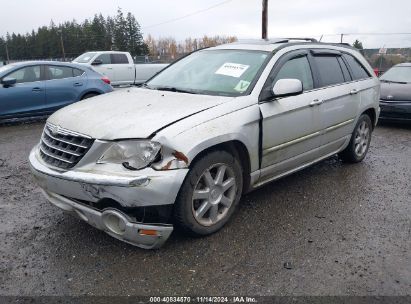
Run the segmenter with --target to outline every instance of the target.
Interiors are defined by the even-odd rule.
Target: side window
[[[115,53],[116,54],[111,54],[112,58],[112,60],[111,58],[113,64],[129,64],[127,56],[125,54]]]
[[[41,70],[40,66],[30,66],[28,67],[22,68],[7,75],[7,77],[14,78],[16,79],[16,83],[26,83],[33,82],[41,80]]]
[[[307,57],[303,55],[303,57],[294,58],[286,62],[281,68],[274,79],[273,84],[275,84],[278,80],[283,79],[291,78],[292,79],[299,79],[303,83],[303,87],[304,91],[313,89],[313,80],[310,66]]]
[[[81,76],[84,72],[85,71],[75,68],[73,68],[73,75],[74,77]]]
[[[102,62],[102,64],[111,64],[112,62],[110,54],[103,54],[99,55],[96,59],[101,60]]]
[[[48,70],[49,80],[61,79],[73,77],[73,69],[69,67],[57,66],[48,66]]]
[[[356,60],[353,56],[346,54],[343,55],[346,60],[347,60],[348,64],[350,67],[353,74],[353,79],[356,80],[360,79],[369,78],[370,76],[369,74],[363,66],[359,63],[357,59]]]
[[[343,72],[344,77],[347,82],[352,80],[351,76],[350,75],[349,71],[344,61],[341,57],[340,55],[338,58],[338,61]]]
[[[320,86],[322,87],[341,83],[345,82],[342,69],[341,68],[337,56],[313,56],[316,63],[320,79]]]

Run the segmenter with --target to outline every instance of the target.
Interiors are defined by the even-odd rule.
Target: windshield
[[[73,62],[82,63],[87,63],[97,54],[94,52],[89,52],[85,53],[81,55],[75,59],[74,58]]]
[[[147,83],[146,87],[154,89],[164,89],[201,94],[229,96],[237,96],[244,95],[251,86],[258,72],[264,67],[270,53],[269,52],[240,50],[206,50],[193,53],[177,62],[166,69],[152,79]]]
[[[1,66],[0,69],[0,74],[14,67],[15,66],[8,64],[10,65]]]
[[[394,67],[390,69],[380,77],[380,80],[386,81],[399,82],[405,82],[410,83],[411,81],[411,67]]]

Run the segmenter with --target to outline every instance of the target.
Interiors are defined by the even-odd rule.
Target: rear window
[[[315,56],[314,59],[317,65],[318,71],[320,78],[320,86],[322,87],[341,83],[345,82],[342,70],[336,56]]]
[[[365,78],[369,78],[370,76],[369,74],[363,66],[359,63],[357,59],[356,59],[352,56],[347,54],[343,54],[344,58],[347,60],[348,64],[350,67],[353,75],[352,76],[354,80],[364,79]]]
[[[81,70],[70,68],[72,67],[58,66],[48,66],[47,71],[48,69],[49,80],[53,80],[60,79],[70,78],[74,76],[78,76],[80,75],[73,75],[75,74],[75,70],[79,71]],[[80,76],[82,73],[82,70],[81,72]]]
[[[111,58],[113,64],[127,64],[129,63],[128,60],[127,56],[124,54],[111,54],[112,58],[112,60]]]
[[[84,72],[84,71],[79,69],[73,68],[73,75],[74,77],[81,76]]]

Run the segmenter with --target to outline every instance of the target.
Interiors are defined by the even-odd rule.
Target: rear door
[[[318,148],[320,144],[320,128],[321,128],[319,107],[316,106],[318,99],[319,92],[315,90],[315,81],[308,56],[308,51],[303,50],[289,53],[281,58],[274,67],[264,87],[263,91],[270,90],[279,79],[298,79],[302,81],[304,92],[300,95],[275,99],[267,101],[260,102],[260,109],[262,116],[262,146],[261,181],[266,180],[273,176],[277,176],[315,160],[318,156]]]
[[[49,110],[53,111],[79,100],[83,91],[86,86],[87,79],[83,70],[67,66],[47,65],[46,68],[46,75],[47,79],[46,84],[46,103]]]
[[[111,59],[113,66],[115,70],[116,76],[115,84],[121,85],[122,84],[131,84],[134,82],[135,76],[135,67],[133,61],[129,62],[129,60],[126,54],[122,53],[112,53],[111,55]]]
[[[43,79],[43,65],[30,65],[32,66],[27,66],[14,71],[2,77],[14,78],[17,80],[16,84],[10,87],[0,86],[0,116],[14,117],[34,115],[45,111],[45,82]]]
[[[320,152],[322,156],[334,153],[339,150],[349,137],[352,131],[360,99],[358,92],[357,84],[353,82],[350,74],[341,52],[333,50],[321,49],[315,49],[310,51],[313,58],[314,69],[318,79],[319,97],[321,101],[319,107],[321,114],[321,127],[322,131],[321,140],[321,148]]]
[[[102,75],[107,76],[113,84],[116,84],[116,72],[114,68],[114,64],[112,64],[112,60],[111,55],[110,53],[104,53],[99,55],[93,60],[101,60],[102,64],[98,65],[93,65],[92,68],[96,71]]]

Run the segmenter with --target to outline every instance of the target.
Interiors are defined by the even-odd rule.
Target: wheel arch
[[[213,151],[220,151],[222,150],[228,152],[238,159],[242,168],[243,182],[243,193],[248,192],[250,184],[251,163],[250,154],[248,149],[246,145],[241,141],[237,139],[226,141],[217,144],[211,145],[206,148],[202,150],[194,156],[190,162],[189,167],[190,168],[200,159],[205,155]]]
[[[360,116],[364,114],[368,115],[370,118],[372,123],[373,129],[375,128],[377,121],[377,114],[375,109],[373,108],[369,108],[365,110],[361,113],[361,115]]]
[[[83,100],[83,99],[86,95],[91,94],[101,95],[103,93],[97,90],[88,90],[90,91],[83,92],[80,96],[79,100]]]

